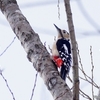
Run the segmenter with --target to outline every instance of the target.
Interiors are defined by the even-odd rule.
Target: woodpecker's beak
[[[54,24],[54,25],[56,28],[59,34],[60,34],[62,38],[64,38],[62,34],[61,29]]]
[[[54,23],[55,28],[56,26],[57,31],[61,31],[60,27],[59,29]]]

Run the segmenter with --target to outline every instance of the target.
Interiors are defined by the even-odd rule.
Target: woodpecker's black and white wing
[[[66,70],[66,74],[68,74],[70,70],[72,60],[71,55],[71,46],[69,40],[61,38],[62,39],[58,39],[56,43],[57,49],[59,53],[59,55],[63,61],[62,69],[63,67],[62,71],[63,69]]]

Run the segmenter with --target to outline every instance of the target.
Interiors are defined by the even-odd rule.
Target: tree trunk
[[[17,4],[16,0],[0,0],[0,8],[2,12],[6,17],[12,29],[20,41],[27,54],[27,58],[33,63],[34,68],[38,71],[40,75],[43,79],[48,89],[51,93],[54,99],[55,100],[72,100],[72,95],[71,91],[65,82],[61,79],[59,74],[57,70],[52,62],[50,58],[50,56],[45,47],[41,42],[39,38],[38,34],[35,33],[32,29],[29,23],[21,12]]]
[[[68,25],[70,33],[71,42],[72,46],[72,50],[73,62],[73,100],[79,100],[79,78],[78,65],[77,49],[76,46],[76,41],[74,27],[72,17],[71,7],[70,6],[70,2],[69,1],[71,0],[64,0],[65,6],[67,17]]]

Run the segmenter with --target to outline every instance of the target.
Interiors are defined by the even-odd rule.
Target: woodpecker
[[[60,73],[61,77],[65,82],[66,78],[66,77],[69,73],[71,65],[72,60],[71,53],[71,49],[70,38],[69,33],[65,30],[63,30],[58,27],[54,24],[55,28],[57,29],[58,35],[57,40],[54,41],[52,48],[52,58],[54,62],[58,68],[59,70],[60,68]]]

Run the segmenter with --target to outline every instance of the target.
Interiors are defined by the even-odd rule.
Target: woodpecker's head
[[[58,27],[54,24],[54,25],[56,28],[58,32],[58,39],[62,38],[69,39],[70,38],[69,33],[65,30],[63,30]]]

